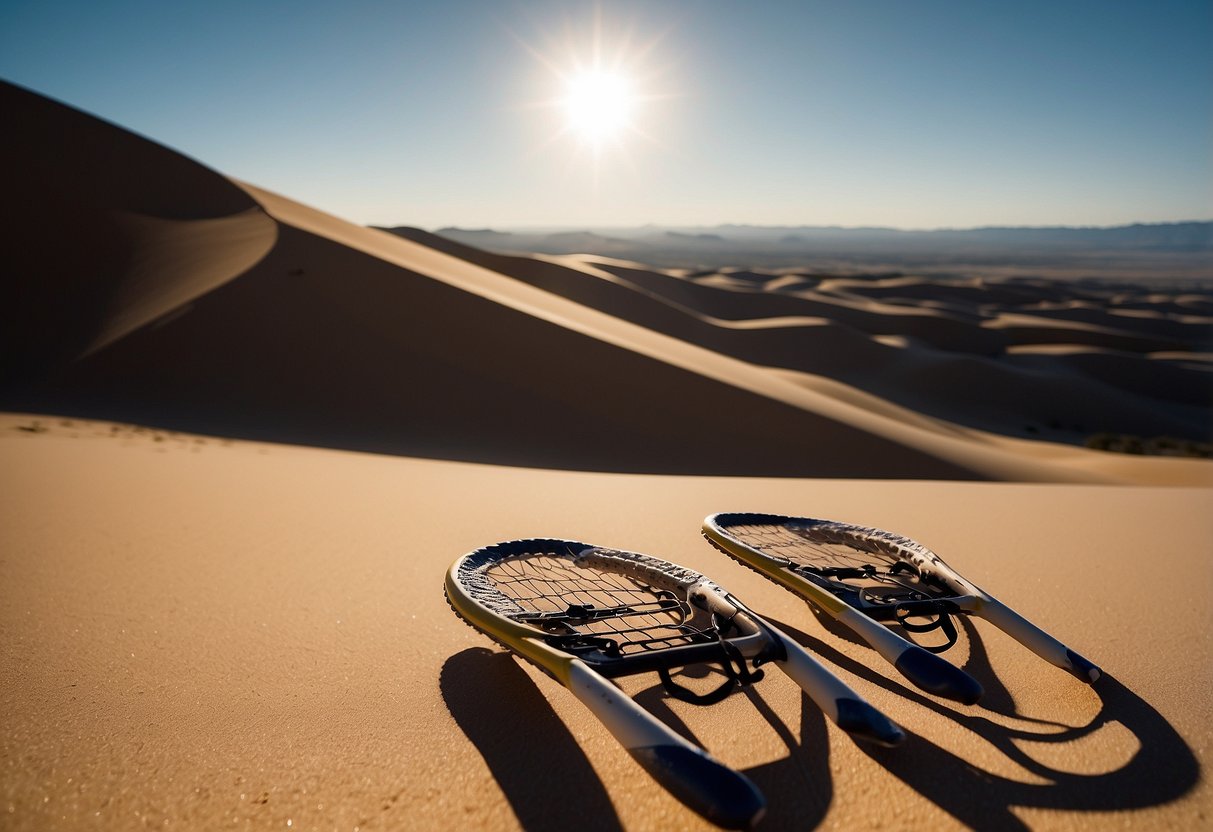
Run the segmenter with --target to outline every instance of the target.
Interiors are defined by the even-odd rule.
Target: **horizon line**
[[[854,231],[886,231],[908,233],[927,233],[953,231],[1030,230],[1056,230],[1089,231],[1114,230],[1138,227],[1156,227],[1186,225],[1213,225],[1213,218],[1154,221],[1135,221],[1104,225],[1075,225],[1055,224],[1033,225],[1006,225],[992,224],[968,226],[903,227],[887,225],[789,224],[767,224],[732,222],[722,222],[710,225],[645,222],[636,224],[619,223],[570,225],[535,223],[467,226],[454,224],[378,226],[376,227],[414,227],[429,231],[452,230],[471,232],[500,231],[590,231],[620,229],[632,230],[649,228],[660,229],[711,229],[730,228],[792,230],[800,229]]]

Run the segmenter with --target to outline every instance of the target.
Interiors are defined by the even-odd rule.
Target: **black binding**
[[[945,644],[933,646],[918,645],[931,653],[943,653],[958,642],[958,632],[947,605],[943,602],[917,602],[912,605],[899,604],[894,609],[894,616],[902,628],[911,633],[927,633],[940,628],[947,640]],[[937,615],[935,619],[922,624],[910,623],[909,616],[933,615]]]
[[[698,694],[672,680],[668,667],[659,667],[657,671],[666,692],[672,697],[696,705],[710,705],[721,701],[729,695],[735,687],[742,687],[755,683],[763,678],[764,672],[756,667],[762,661],[756,658],[754,671],[749,669],[745,658],[736,647],[729,643],[724,637],[724,633],[733,627],[732,618],[722,619],[713,612],[712,617],[713,627],[704,633],[715,636],[722,654],[719,660],[727,678],[719,687],[705,694]]]
[[[908,633],[926,633],[940,629],[947,640],[944,644],[935,646],[917,645],[930,652],[941,653],[956,645],[959,635],[951,614],[959,613],[959,608],[948,599],[935,599],[926,594],[921,587],[914,587],[900,580],[898,576],[905,575],[918,578],[928,587],[934,587],[938,583],[922,575],[916,567],[904,560],[891,565],[887,572],[878,572],[870,563],[859,567],[817,567],[801,563],[790,568],[811,579],[817,577],[816,583],[829,591],[841,600],[878,621],[893,619]],[[883,593],[874,588],[858,588],[845,583],[847,578],[875,580],[902,589]],[[911,623],[908,619],[912,616],[935,617],[924,624]]]

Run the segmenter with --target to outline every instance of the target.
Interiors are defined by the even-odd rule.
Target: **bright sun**
[[[565,93],[561,101],[566,117],[567,127],[584,141],[596,147],[617,140],[632,124],[632,118],[638,99],[630,80],[622,74],[590,69],[565,78]]]
[[[546,109],[544,124],[555,129],[543,145],[562,140],[570,151],[566,161],[570,166],[588,164],[597,184],[600,170],[619,161],[631,165],[635,140],[658,144],[652,133],[669,119],[669,112],[659,103],[675,97],[665,88],[670,66],[664,56],[657,62],[662,35],[647,41],[638,37],[634,27],[608,24],[596,13],[591,30],[574,37],[574,28],[566,21],[564,38],[551,37],[545,50],[522,44],[546,73],[535,73],[536,91],[542,89],[545,97],[530,102],[525,109]]]

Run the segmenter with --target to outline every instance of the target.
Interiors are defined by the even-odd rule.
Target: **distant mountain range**
[[[1108,227],[981,227],[964,229],[908,230],[879,227],[721,225],[710,227],[668,227],[650,225],[626,228],[548,229],[465,229],[457,227],[440,228],[433,233],[470,244],[497,245],[520,241],[543,240],[557,247],[586,244],[599,245],[622,241],[659,244],[671,242],[726,246],[742,242],[762,242],[776,245],[793,246],[829,241],[893,242],[899,245],[929,243],[966,243],[1178,250],[1183,251],[1213,251],[1213,220],[1174,223],[1142,224]]]
[[[552,254],[590,254],[637,260],[658,266],[715,267],[743,265],[773,267],[852,264],[857,268],[946,268],[960,265],[1033,270],[1057,270],[1096,275],[1109,270],[1141,276],[1213,277],[1213,220],[1104,227],[985,227],[965,229],[913,230],[873,227],[719,225],[708,227],[648,225],[633,227],[494,229],[440,228],[433,233],[460,243],[500,252]]]

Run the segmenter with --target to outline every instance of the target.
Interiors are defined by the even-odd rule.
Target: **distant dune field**
[[[398,233],[591,306],[749,362],[836,380],[910,409],[963,425],[1005,434],[1076,443],[1102,431],[1207,439],[1213,396],[1213,293],[1166,294],[1147,286],[1034,279],[833,278],[783,272],[726,271],[692,275],[648,269],[594,256],[546,255],[538,265],[533,258],[491,254],[410,229],[396,229]],[[1166,312],[1141,307],[1173,304]]]
[[[637,226],[574,230],[524,228],[503,230],[444,227],[437,234],[464,244],[503,252],[553,254],[589,253],[691,271],[739,271],[736,265],[793,271],[809,269],[819,274],[886,276],[907,274],[954,278],[976,273],[989,277],[1021,276],[1072,279],[1161,281],[1170,284],[1213,280],[1213,220],[1102,227],[989,227],[962,229],[910,230],[874,227],[721,225],[694,227]]]

